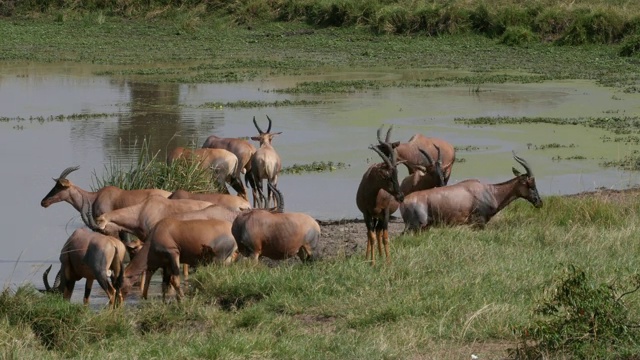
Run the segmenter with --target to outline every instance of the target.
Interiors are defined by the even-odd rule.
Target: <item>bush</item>
[[[626,36],[622,42],[618,55],[628,57],[636,55],[640,52],[640,34],[635,35]]]
[[[639,330],[630,320],[628,311],[621,298],[636,291],[640,285],[640,277],[636,276],[633,285],[636,289],[616,297],[616,291],[611,285],[594,283],[585,272],[569,265],[556,282],[556,286],[549,291],[549,296],[534,311],[533,325],[520,334],[522,346],[516,351],[517,358],[537,358],[553,355],[569,354],[577,358],[620,358],[629,355],[628,351],[638,344]]]
[[[512,26],[507,28],[500,38],[500,43],[511,46],[519,46],[524,45],[535,40],[536,36],[529,28],[520,26]]]
[[[579,45],[591,43],[602,44],[610,44],[618,41],[623,37],[625,28],[625,22],[618,13],[611,11],[597,11],[593,12],[582,9],[574,12],[574,21],[566,30],[558,40],[558,43],[562,45]]]
[[[406,7],[395,5],[385,6],[378,11],[375,22],[373,26],[376,32],[380,33],[401,34],[417,30],[417,27],[412,20],[412,16]]]

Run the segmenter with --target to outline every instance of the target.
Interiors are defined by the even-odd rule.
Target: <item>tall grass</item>
[[[111,185],[127,190],[156,188],[173,192],[178,189],[194,192],[219,192],[226,184],[218,184],[215,180],[215,175],[212,169],[201,167],[198,161],[190,161],[182,158],[167,164],[163,158],[159,157],[160,152],[151,153],[148,140],[144,139],[138,150],[138,156],[136,161],[128,165],[119,160],[111,160],[100,176],[94,170],[93,177],[93,188],[97,189]]]
[[[211,1],[193,0],[174,1],[170,0],[99,0],[73,2],[54,0],[33,0],[21,1],[10,0],[0,2],[0,16],[14,16],[38,13],[52,14],[57,21],[62,21],[77,14],[96,12],[102,16],[117,16],[147,18],[166,18],[176,20],[180,32],[191,32],[206,21],[223,17],[236,24],[248,24],[265,21],[304,21],[312,25],[337,27],[364,26],[377,33],[442,35],[474,32],[494,38],[503,36],[509,28],[530,29],[540,40],[556,42],[561,45],[577,45],[591,43],[604,44],[617,43],[626,36],[637,35],[640,22],[640,3],[627,1],[613,2],[602,0],[589,0],[578,2],[560,2],[548,0],[527,1],[509,0],[494,1],[438,0],[426,2],[406,0],[218,0]]]
[[[400,236],[392,239],[393,263],[371,267],[359,253],[349,257],[342,255],[306,265],[294,260],[274,267],[243,260],[229,267],[203,266],[191,278],[189,296],[180,304],[163,304],[156,298],[117,310],[93,312],[25,288],[0,295],[0,339],[10,339],[6,352],[24,357],[96,357],[145,358],[170,356],[180,358],[423,358],[458,359],[478,355],[481,359],[534,356],[552,358],[583,358],[590,355],[631,360],[640,350],[638,325],[640,317],[640,294],[632,291],[638,284],[637,255],[640,251],[640,196],[633,194],[613,197],[548,197],[542,209],[535,209],[523,201],[512,204],[480,231],[463,227],[434,229],[420,236]],[[544,319],[538,310],[555,306],[571,316],[566,323]],[[521,345],[550,344],[534,351]],[[589,336],[594,318],[599,323],[594,336]]]

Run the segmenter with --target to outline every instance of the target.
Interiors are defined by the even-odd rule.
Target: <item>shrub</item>
[[[618,53],[621,57],[622,56],[628,57],[636,55],[640,52],[640,34],[634,34],[636,35],[631,35],[624,38],[621,45],[620,49]]]
[[[602,44],[606,44],[613,43],[620,40],[624,34],[625,27],[625,23],[619,14],[611,10],[607,11],[598,11],[592,12],[588,10],[582,9],[574,12],[574,20],[558,40],[558,43],[562,45],[579,45],[591,43]]]
[[[406,7],[395,5],[387,6],[380,9],[377,14],[376,19],[373,25],[375,31],[379,33],[402,34],[417,30],[417,27],[413,20],[409,11]]]
[[[507,28],[500,38],[500,43],[511,46],[519,46],[524,45],[535,40],[536,36],[529,28],[520,26],[512,26]]]
[[[623,296],[633,293],[640,287],[640,277],[636,276],[633,285],[636,289],[617,296],[613,286],[606,284],[595,284],[584,271],[569,264],[563,272],[552,289],[548,292],[549,296],[534,310],[534,323],[521,334],[521,346],[516,352],[517,357],[528,358],[538,358],[550,355],[570,354],[578,358],[596,358],[600,357],[619,358],[628,355],[627,351],[637,344],[639,332],[636,326],[630,323],[629,313],[622,300]]]

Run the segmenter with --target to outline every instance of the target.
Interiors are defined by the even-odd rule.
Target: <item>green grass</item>
[[[392,264],[372,267],[363,260],[363,254],[321,260],[310,265],[292,262],[273,267],[242,261],[228,267],[202,267],[191,278],[193,288],[181,304],[162,304],[158,297],[120,310],[85,311],[81,305],[66,305],[52,296],[42,296],[27,288],[3,294],[0,309],[0,336],[9,344],[4,353],[24,357],[136,357],[257,358],[431,358],[451,359],[466,358],[472,353],[484,358],[502,358],[521,345],[522,339],[535,340],[525,329],[533,329],[541,321],[536,309],[552,301],[551,297],[570,265],[584,272],[583,284],[589,288],[613,289],[617,297],[637,286],[637,254],[640,250],[639,227],[640,198],[636,193],[614,198],[578,197],[548,197],[542,209],[535,209],[525,202],[517,202],[506,209],[482,231],[465,228],[438,228],[420,236],[400,236],[392,239]],[[605,339],[586,341],[586,347],[574,350],[565,345],[564,355],[585,350],[625,358],[640,351],[637,328],[630,327],[624,337],[611,344]],[[614,314],[630,324],[637,324],[640,314],[640,298],[636,292],[622,298],[625,310]],[[575,289],[574,299],[606,305],[606,294]],[[64,336],[70,327],[84,330],[73,332],[72,340]],[[581,324],[546,335],[559,336]],[[606,324],[600,324],[601,337],[608,334]]]

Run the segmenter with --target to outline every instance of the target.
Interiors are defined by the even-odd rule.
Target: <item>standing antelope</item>
[[[512,169],[515,177],[510,180],[496,184],[484,184],[477,180],[468,180],[452,185],[415,192],[408,195],[401,204],[400,209],[405,225],[405,232],[410,231],[414,232],[436,225],[470,224],[482,228],[495,215],[513,201],[519,198],[524,198],[537,208],[542,207],[543,203],[538,193],[533,173],[528,163],[513,152],[513,157],[527,172],[522,175],[516,168]]]
[[[162,294],[164,302],[166,298],[166,292],[172,285],[176,292],[178,302],[184,295],[180,285],[179,264],[181,263],[193,266],[213,261],[228,264],[232,262],[236,257],[237,246],[231,230],[231,222],[215,219],[201,220],[180,220],[169,217],[162,220],[155,226],[148,239],[149,244],[145,278],[149,279],[158,268],[163,268]],[[149,284],[146,280],[142,297],[147,300]]]
[[[405,143],[401,143],[397,142],[392,144],[397,153],[397,159],[405,164],[410,174],[412,174],[418,170],[420,165],[429,167],[429,163],[424,161],[425,157],[421,154],[420,150],[427,152],[431,158],[441,158],[441,165],[444,178],[444,186],[448,183],[455,160],[455,147],[443,139],[431,137],[426,137],[420,134],[415,134]]]
[[[224,149],[229,151],[236,155],[238,162],[239,171],[248,174],[251,167],[251,163],[250,161],[251,157],[256,150],[253,144],[246,140],[237,138],[222,138],[211,134],[205,141],[202,146],[202,148],[211,148]],[[248,197],[244,198],[248,200]]]
[[[437,151],[438,158],[434,161],[428,153],[422,149],[418,149],[426,161],[427,166],[419,165],[414,165],[416,171],[404,178],[400,185],[401,191],[405,196],[415,191],[424,190],[436,187],[440,187],[446,185],[442,168],[442,156],[440,148],[436,145],[434,145]]]
[[[244,211],[237,216],[232,225],[232,233],[236,240],[240,253],[257,261],[261,255],[276,260],[286,259],[297,255],[303,261],[314,260],[317,256],[316,251],[321,232],[320,227],[316,220],[304,213],[284,213],[284,203],[281,192],[272,184],[267,184],[277,198],[277,208],[273,210],[259,209]]]
[[[371,258],[371,264],[375,266],[374,244],[377,240],[379,254],[382,255],[382,244],[384,244],[387,264],[390,260],[388,225],[391,207],[395,205],[393,201],[401,202],[405,199],[398,183],[397,158],[392,145],[389,141],[392,127],[387,132],[386,141],[382,141],[381,136],[382,126],[377,130],[378,144],[387,150],[388,156],[375,145],[368,147],[373,150],[381,157],[384,162],[372,164],[367,170],[363,176],[358,188],[356,196],[356,202],[359,209],[363,214],[367,230],[367,239],[366,258]]]
[[[90,204],[92,213],[96,216],[100,216],[104,213],[134,205],[142,202],[151,195],[159,195],[166,198],[172,193],[158,189],[124,190],[113,186],[107,186],[102,188],[95,192],[90,192],[82,189],[74,184],[65,177],[71,173],[79,169],[79,167],[72,167],[66,168],[55,181],[55,185],[47,195],[41,200],[41,206],[46,208],[53,204],[61,201],[65,201],[72,205],[76,210],[82,213],[83,202],[87,200]],[[104,229],[110,235],[117,236],[117,228]]]
[[[83,304],[88,305],[93,282],[96,279],[107,295],[111,306],[116,306],[122,302],[127,293],[128,289],[122,286],[123,282],[124,267],[122,263],[125,255],[125,246],[121,241],[113,237],[94,232],[86,228],[80,228],[75,230],[65,243],[60,254],[60,260],[61,264],[59,289],[63,291],[64,300],[70,300],[76,281],[86,278]],[[46,291],[56,290],[52,290],[44,276]]]
[[[192,149],[181,147],[176,147],[167,155],[167,164],[169,165],[179,159],[183,159],[187,161],[196,161],[201,168],[206,169],[212,169],[215,179],[227,195],[229,193],[225,185],[228,182],[241,198],[247,199],[248,197],[240,176],[242,168],[238,163],[238,159],[235,154],[225,149],[207,148]]]
[[[272,120],[267,116],[269,124],[266,132],[259,127],[254,116],[253,122],[260,135],[251,137],[252,140],[259,141],[260,145],[259,149],[255,152],[251,158],[251,168],[247,176],[252,187],[254,199],[253,207],[265,208],[269,207],[269,201],[273,198],[275,206],[275,195],[269,186],[266,200],[263,194],[263,180],[265,179],[275,188],[277,189],[278,175],[282,168],[281,159],[271,144],[273,137],[282,133],[281,132],[273,133],[270,132],[272,125]]]
[[[192,193],[180,189],[173,192],[169,197],[169,199],[189,199],[209,202],[214,205],[218,205],[233,211],[240,211],[252,208],[251,207],[250,203],[246,200],[237,196],[227,194],[213,193]]]

